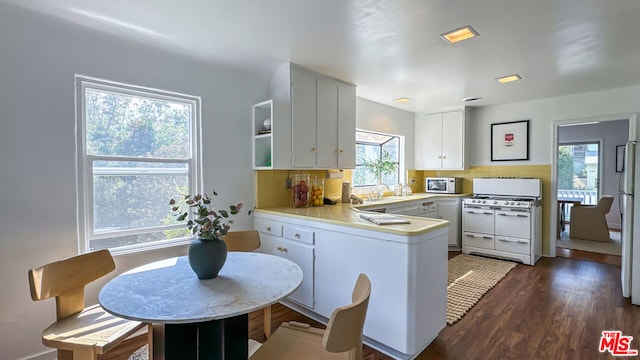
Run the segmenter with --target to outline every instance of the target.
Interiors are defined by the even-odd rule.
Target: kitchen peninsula
[[[374,202],[364,205],[337,204],[320,207],[254,209],[254,228],[260,232],[262,245],[259,251],[287,258],[302,266],[304,277],[302,285],[282,303],[312,318],[325,323],[335,308],[350,303],[352,285],[359,273],[366,273],[372,281],[372,292],[364,330],[366,344],[397,359],[414,359],[436,336],[446,325],[447,243],[449,221],[445,220],[397,215],[409,220],[410,224],[377,225],[360,217],[361,211],[380,205],[416,199],[415,197],[390,201]]]

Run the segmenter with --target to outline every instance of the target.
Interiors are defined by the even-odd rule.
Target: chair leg
[[[264,333],[266,338],[269,338],[271,335],[271,319],[272,317],[271,306],[267,306],[269,307],[264,308]]]
[[[73,360],[73,352],[65,350],[58,350],[57,353],[57,360]]]
[[[154,344],[153,329],[153,325],[149,323],[148,328],[148,336],[147,334],[148,340],[148,360],[152,360],[154,359],[153,354],[154,356]]]
[[[96,348],[92,346],[82,345],[74,345],[73,348],[73,359],[76,360],[97,360],[97,357]]]

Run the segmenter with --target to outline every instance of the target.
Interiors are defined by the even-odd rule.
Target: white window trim
[[[96,89],[165,100],[191,103],[193,108],[190,130],[190,136],[193,140],[191,144],[191,159],[179,160],[171,159],[172,163],[183,161],[188,164],[189,182],[190,193],[201,193],[203,182],[202,178],[201,103],[201,97],[110,81],[76,74],[75,79],[76,162],[77,222],[78,250],[80,254],[90,252],[89,244],[90,240],[113,236],[114,232],[107,234],[93,234],[93,179],[92,166],[88,166],[96,156],[87,155],[86,137],[85,108],[84,95],[87,88]],[[110,249],[114,255],[175,246],[188,243],[191,238],[181,238],[161,241],[145,244],[139,244]],[[120,235],[130,235],[144,233],[154,230],[182,228],[184,224],[178,224],[159,228],[125,230],[116,232]],[[164,162],[161,158],[130,158],[122,156],[99,156],[100,159],[111,160],[121,160],[133,159],[146,162]]]

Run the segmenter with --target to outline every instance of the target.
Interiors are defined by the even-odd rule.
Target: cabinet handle
[[[342,149],[340,149],[339,152],[342,153],[345,151]]]
[[[486,239],[490,239],[488,240],[492,239],[492,238],[488,236],[484,236],[481,238]]]
[[[312,152],[316,151],[316,149],[317,148],[313,147],[310,149]]]
[[[299,239],[300,237],[301,236],[297,233],[293,235],[295,236],[294,237]]]
[[[281,252],[282,251],[286,253],[288,252],[287,248],[281,248]]]
[[[446,156],[442,156],[442,159],[446,159]]]
[[[267,226],[269,227],[266,227],[266,230],[270,232],[271,232],[271,227]]]

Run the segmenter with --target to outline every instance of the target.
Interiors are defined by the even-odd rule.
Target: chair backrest
[[[228,251],[242,251],[246,252],[255,250],[259,248],[261,244],[258,231],[252,230],[247,231],[239,231],[229,232],[224,236],[224,240],[226,244]]]
[[[360,274],[356,282],[352,295],[352,304],[337,308],[332,314],[330,318],[322,341],[323,345],[327,351],[336,353],[339,352],[351,351],[350,359],[362,359],[362,339],[363,329],[371,291],[371,284],[369,278],[364,274]]]
[[[598,209],[603,215],[608,213],[610,211],[613,201],[613,196],[607,195],[603,195],[599,200],[597,206]]]
[[[37,301],[56,297],[56,309],[57,321],[84,310],[84,286],[114,270],[116,266],[108,249],[98,251],[77,256],[28,270],[28,275],[32,300]]]

